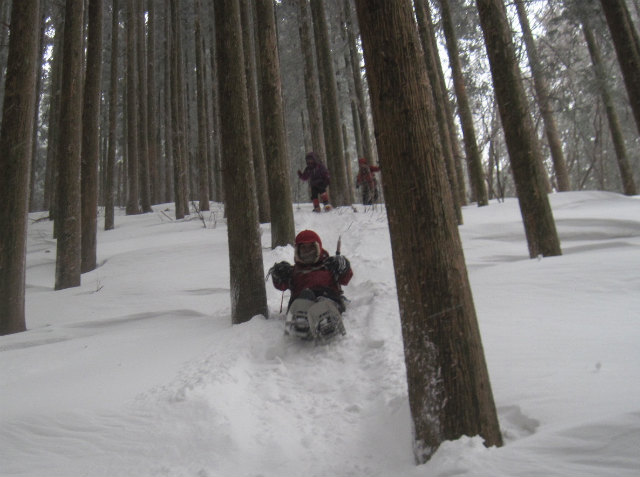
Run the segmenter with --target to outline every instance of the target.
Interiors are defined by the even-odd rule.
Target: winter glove
[[[350,263],[348,259],[341,255],[338,255],[327,258],[324,263],[325,267],[332,273],[336,281],[350,270]]]
[[[290,284],[293,272],[293,266],[286,261],[282,261],[275,264],[269,271],[267,277],[271,274],[274,286],[279,289],[287,289]]]

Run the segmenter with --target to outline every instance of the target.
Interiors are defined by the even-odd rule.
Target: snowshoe
[[[292,304],[287,315],[285,326],[285,334],[295,336],[305,340],[326,341],[339,334],[345,335],[346,333],[340,312],[336,303],[330,299],[323,297],[319,297],[316,301],[314,293],[309,290],[304,290],[301,294]]]

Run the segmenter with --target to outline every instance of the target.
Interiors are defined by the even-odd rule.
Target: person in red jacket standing
[[[315,152],[310,152],[305,156],[306,166],[304,171],[297,170],[299,178],[304,181],[308,180],[311,187],[311,197],[314,207],[313,212],[321,212],[320,205],[320,200],[322,200],[325,210],[328,211],[332,208],[329,202],[329,196],[327,190],[330,184],[330,175],[328,170]]]
[[[372,205],[378,198],[378,191],[377,182],[374,173],[380,171],[379,166],[369,165],[366,158],[361,158],[358,160],[359,164],[359,170],[356,183],[356,188],[361,188],[363,205]]]
[[[274,287],[282,291],[291,290],[291,294],[285,326],[285,333],[308,339],[326,339],[340,333],[345,334],[341,313],[346,310],[341,286],[348,284],[353,275],[349,260],[338,254],[332,256],[323,248],[320,237],[312,230],[305,230],[296,235],[295,246],[294,266],[285,261],[277,262],[270,271]]]

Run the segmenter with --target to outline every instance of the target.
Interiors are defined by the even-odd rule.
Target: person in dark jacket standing
[[[306,166],[304,171],[297,170],[300,179],[304,181],[308,180],[311,187],[311,197],[314,207],[313,212],[321,212],[320,204],[320,200],[323,202],[324,208],[327,212],[332,208],[329,202],[329,196],[327,190],[330,184],[330,175],[328,170],[315,152],[310,152],[305,156]]]
[[[274,287],[282,291],[291,290],[291,294],[285,326],[285,332],[307,339],[326,339],[340,332],[344,334],[341,313],[346,310],[341,286],[348,284],[353,275],[349,260],[339,254],[332,256],[323,248],[320,237],[312,230],[305,230],[296,235],[295,244],[294,266],[285,261],[276,263],[270,271]]]

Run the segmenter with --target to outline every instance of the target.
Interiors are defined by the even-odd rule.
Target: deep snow
[[[343,254],[350,259],[356,275],[345,291],[351,301],[345,316],[347,336],[318,347],[283,336],[282,295],[267,282],[270,318],[257,317],[242,325],[231,326],[226,227],[219,204],[203,217],[173,222],[171,205],[156,206],[153,213],[137,216],[116,215],[116,230],[98,233],[99,268],[82,276],[82,287],[54,292],[55,248],[50,221],[33,221],[29,227],[27,266],[27,332],[0,338],[0,476],[269,476],[639,476],[640,472],[640,200],[606,192],[575,192],[550,195],[564,256],[530,261],[516,199],[481,208],[465,207],[461,233],[494,394],[506,446],[486,449],[478,437],[444,443],[427,465],[414,466],[399,318],[386,216],[383,207],[312,214],[307,204],[295,207],[296,232],[309,227],[319,233],[331,254],[340,235]],[[292,247],[270,250],[269,224],[262,226],[265,272],[276,260],[292,260]]]

